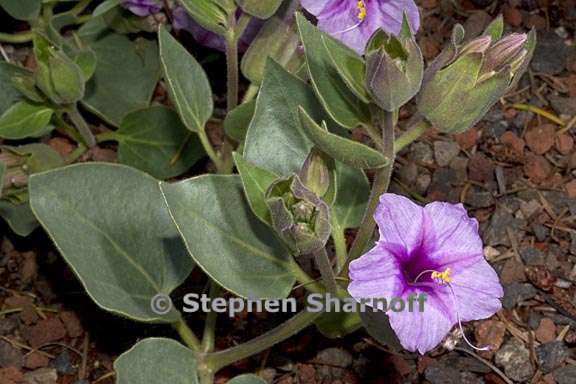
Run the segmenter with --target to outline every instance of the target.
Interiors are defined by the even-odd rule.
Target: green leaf
[[[252,82],[259,85],[263,79],[267,61],[271,59],[279,64],[293,74],[304,65],[304,58],[299,52],[298,48],[300,41],[294,21],[294,17],[295,1],[286,1],[275,16],[266,21],[252,42],[242,58],[241,67],[242,73]]]
[[[368,334],[381,344],[389,347],[395,351],[399,351],[403,349],[396,335],[391,327],[388,317],[385,312],[373,310],[368,308],[365,312],[360,312],[360,316],[362,323]]]
[[[97,66],[97,58],[95,52],[89,48],[78,50],[75,54],[73,59],[76,64],[80,68],[82,72],[84,77],[87,81],[92,78],[96,70]]]
[[[49,124],[53,114],[53,110],[43,105],[33,104],[27,101],[20,101],[7,110],[0,118],[0,138],[15,140],[31,137],[38,137],[49,132],[46,129]]]
[[[0,0],[0,6],[11,16],[16,19],[21,20],[33,20],[39,17],[40,12],[42,4],[42,0]]]
[[[236,1],[243,11],[251,15],[261,19],[267,19],[271,17],[277,11],[281,4],[283,0],[236,0]]]
[[[138,321],[159,323],[177,321],[180,315],[175,309],[162,317],[151,310],[151,299],[159,294],[168,295],[190,274],[193,264],[180,239],[163,200],[157,180],[139,171],[125,166],[100,163],[85,163],[31,176],[29,185],[30,201],[33,212],[84,286],[92,299],[103,309]]]
[[[234,160],[242,181],[246,197],[251,208],[255,215],[264,223],[270,225],[271,223],[270,212],[265,200],[265,196],[266,192],[272,183],[278,179],[278,176],[245,160],[240,154],[234,152]]]
[[[4,162],[2,161],[0,161],[0,198],[2,197],[2,193],[4,182],[4,175],[6,171],[6,166]]]
[[[361,100],[365,103],[370,103],[370,98],[364,85],[365,81],[366,64],[362,58],[352,50],[338,41],[326,35],[321,35],[321,41],[332,62],[332,64],[337,71],[341,78],[352,92]]]
[[[308,69],[312,85],[322,104],[331,117],[340,125],[347,128],[354,128],[362,122],[369,122],[369,113],[367,104],[363,103],[348,87],[339,74],[333,63],[327,48],[323,42],[322,37],[326,39],[333,39],[321,32],[299,13],[296,18],[302,42],[305,50]]]
[[[122,0],[105,0],[95,8],[92,14],[93,19],[94,18],[100,16],[106,13],[112,9],[118,6],[122,3]]]
[[[0,62],[0,114],[2,114],[15,103],[22,98],[21,94],[14,86],[14,80],[23,78],[32,74],[23,68],[4,62]]]
[[[7,146],[1,148],[27,158],[26,161],[27,173],[32,174],[42,172],[56,168],[62,167],[64,165],[64,161],[54,149],[48,145],[40,143],[34,143],[30,144],[15,147]]]
[[[235,7],[234,0],[204,0],[200,1],[196,0],[180,0],[179,2],[193,19],[204,28],[222,36],[226,34],[228,15],[235,11]]]
[[[239,105],[226,115],[224,122],[224,129],[227,135],[236,141],[241,142],[245,140],[249,125],[254,115],[256,104],[256,100],[251,100],[250,102]]]
[[[161,383],[178,384],[198,384],[197,363],[194,355],[192,351],[174,340],[162,338],[148,338],[139,342],[131,349],[123,354],[114,362],[114,366],[116,373],[116,384],[157,384]]]
[[[266,384],[267,382],[258,376],[253,374],[244,374],[235,377],[229,381],[228,382],[227,384]]]
[[[15,204],[5,200],[0,200],[0,215],[7,223],[14,233],[21,237],[25,237],[29,235],[37,228],[39,224],[31,210],[28,202],[20,204]]]
[[[336,199],[332,208],[332,219],[337,221],[338,225],[341,229],[355,228],[360,226],[370,194],[370,185],[366,176],[361,170],[349,167],[341,163],[336,162],[337,186]]]
[[[380,168],[387,165],[391,161],[379,152],[363,144],[339,136],[331,133],[327,129],[325,123],[321,127],[312,119],[301,106],[299,109],[301,124],[310,140],[320,149],[335,159],[355,168],[366,168],[371,169]]]
[[[198,265],[217,283],[239,296],[247,298],[284,298],[289,294],[295,280],[289,272],[289,255],[270,228],[259,221],[252,213],[243,193],[240,176],[228,176],[206,175],[173,184],[162,183],[162,190],[173,218],[190,253]]]
[[[315,322],[315,324],[318,329],[325,337],[332,338],[341,338],[359,329],[362,325],[359,314],[355,312],[326,312],[319,317]]]
[[[494,43],[501,38],[504,30],[504,23],[502,15],[500,15],[490,23],[485,30],[483,34],[485,36],[490,36],[492,39],[492,43]]]
[[[177,110],[185,125],[191,131],[198,132],[203,130],[213,111],[212,93],[208,77],[199,63],[187,51],[164,27],[159,30],[160,57],[165,78],[170,96],[175,105]]]
[[[315,120],[324,120],[328,118],[308,85],[287,72],[278,64],[269,59],[264,80],[256,102],[255,114],[248,129],[243,155],[246,160],[260,167],[271,171],[280,176],[286,176],[299,171],[307,157],[313,145],[302,130],[298,115],[298,107],[303,106]]]
[[[149,108],[133,112],[126,116],[112,137],[119,142],[118,155],[119,162],[132,166],[148,173],[158,179],[165,179],[177,176],[185,172],[198,160],[203,157],[204,152],[197,136],[186,129],[175,112],[163,106],[154,106]]]
[[[160,75],[160,67],[157,44],[152,41],[141,39],[132,42],[125,36],[108,33],[94,40],[86,39],[97,56],[97,67],[93,77],[87,84],[85,97],[83,103],[88,109],[112,125],[117,126],[127,114],[133,111],[148,107]]]

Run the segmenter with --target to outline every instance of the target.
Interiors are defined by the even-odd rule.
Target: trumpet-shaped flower
[[[157,0],[124,0],[122,3],[123,6],[128,9],[133,13],[138,16],[147,16],[151,14],[160,12],[162,8],[162,3]]]
[[[367,43],[374,32],[379,29],[391,34],[398,35],[401,28],[404,13],[406,13],[413,32],[417,31],[420,25],[419,9],[413,0],[302,0],[301,4],[307,11],[317,17],[319,29],[331,35],[359,53],[363,55]]]
[[[422,311],[388,312],[390,324],[404,348],[410,351],[417,351],[423,354],[437,346],[455,325],[462,327],[462,322],[488,318],[500,309],[503,291],[496,273],[483,257],[483,249],[476,220],[469,217],[463,205],[435,202],[422,207],[401,196],[390,194],[383,194],[374,217],[379,227],[380,237],[375,247],[364,255],[350,264],[350,283],[348,291],[355,300],[397,297],[408,298],[411,294],[428,296]],[[463,334],[467,343],[472,345]]]

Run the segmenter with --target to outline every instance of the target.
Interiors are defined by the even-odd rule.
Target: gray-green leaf
[[[336,122],[342,126],[348,128],[354,128],[362,122],[369,122],[369,116],[368,105],[361,101],[349,88],[338,73],[338,69],[334,66],[326,45],[322,39],[324,35],[326,39],[332,39],[321,32],[299,13],[296,18],[300,34],[306,55],[307,67],[313,87],[325,109]]]
[[[244,374],[235,377],[229,381],[228,382],[227,384],[266,384],[267,382],[258,376],[253,374]]]
[[[309,86],[283,69],[279,64],[269,60],[267,65],[266,74],[257,100],[255,113],[248,130],[243,155],[246,160],[258,166],[269,170],[281,176],[286,176],[299,171],[307,157],[313,145],[302,130],[298,115],[298,107],[302,106],[318,121],[327,119],[322,107],[318,102],[313,92]]]
[[[236,1],[243,11],[251,15],[261,19],[266,19],[272,16],[278,9],[282,2],[282,0],[236,0]]]
[[[185,125],[190,130],[196,132],[203,130],[206,123],[211,116],[213,111],[212,93],[208,78],[202,67],[195,59],[164,27],[159,30],[160,57],[165,78],[170,96],[175,105],[177,110]]]
[[[245,140],[248,128],[254,115],[256,103],[255,99],[238,106],[227,114],[224,123],[224,129],[227,135],[236,141],[241,142]]]
[[[39,16],[42,4],[42,0],[0,0],[0,6],[11,16],[16,19],[21,20],[34,20]]]
[[[0,200],[0,215],[8,224],[12,231],[21,237],[25,237],[29,235],[37,228],[39,224],[31,210],[28,202],[20,204],[15,204],[4,200]]]
[[[177,176],[185,172],[199,159],[205,154],[196,135],[186,129],[175,112],[163,106],[154,106],[149,108],[133,112],[126,116],[113,136],[119,143],[118,154],[119,161],[124,164],[132,166],[148,173],[158,179],[165,179]]]
[[[187,253],[165,205],[157,180],[139,171],[125,166],[100,163],[90,163],[71,166],[31,176],[29,185],[31,206],[35,215],[53,240],[65,259],[75,272],[91,297],[103,309],[143,322],[173,322],[181,316],[175,309],[163,316],[156,314],[151,308],[151,299],[159,294],[168,295],[189,275],[194,263]]]
[[[269,227],[260,222],[252,213],[243,193],[240,176],[228,176],[206,175],[173,184],[162,183],[162,189],[171,214],[190,253],[196,262],[211,278],[230,291],[240,296],[248,298],[284,298],[290,293],[294,280],[289,271],[289,256],[286,250]]]
[[[360,226],[366,207],[370,192],[370,185],[366,176],[361,170],[353,168],[337,162],[336,164],[337,182],[337,188],[336,199],[332,208],[332,219],[337,221],[339,227],[343,230],[349,228],[355,228]]]
[[[265,200],[266,192],[272,183],[278,179],[278,176],[271,172],[257,166],[245,160],[240,154],[234,153],[234,160],[241,178],[247,200],[252,210],[257,217],[266,224],[271,225],[270,212]]]
[[[20,101],[7,110],[0,118],[0,138],[15,140],[31,137],[36,137],[48,133],[47,127],[53,114],[53,110],[45,105],[31,103],[27,101]]]
[[[112,125],[118,126],[124,117],[132,111],[148,107],[153,93],[160,76],[160,67],[157,43],[140,38],[133,42],[125,36],[108,33],[99,38],[81,36],[87,41],[96,54],[97,58],[97,68],[91,80],[87,83],[85,96],[83,103],[88,109]]]
[[[379,152],[361,143],[347,139],[331,133],[327,129],[324,122],[322,128],[314,121],[301,106],[299,110],[301,124],[310,140],[320,149],[335,159],[355,168],[380,168],[388,164],[389,160]]]
[[[197,364],[194,355],[191,350],[185,347],[174,340],[162,338],[148,338],[138,343],[131,349],[123,354],[114,362],[114,366],[116,373],[116,384],[157,384],[161,383],[178,384],[198,384]]]

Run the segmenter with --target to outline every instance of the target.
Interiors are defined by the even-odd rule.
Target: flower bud
[[[513,33],[505,37],[497,42],[486,51],[484,62],[481,70],[481,74],[485,74],[500,70],[506,66],[523,59],[527,52],[524,46],[526,42],[527,38],[526,34]]]
[[[378,31],[368,44],[366,56],[366,86],[377,105],[387,111],[395,111],[415,96],[421,87],[424,70],[423,58],[419,47],[411,33],[402,34],[398,37],[388,36],[383,31]]]
[[[424,84],[418,104],[419,112],[434,126],[443,132],[452,133],[461,133],[476,124],[497,101],[509,90],[515,85],[527,67],[533,53],[535,45],[535,34],[533,30],[528,35],[514,33],[501,38],[496,34],[488,34],[473,40],[462,47],[456,47],[456,56],[431,76],[429,81]]]
[[[326,195],[333,183],[334,171],[334,161],[323,153],[313,148],[306,160],[299,174],[299,177],[305,187],[322,199]]]
[[[269,207],[273,228],[280,237],[295,254],[299,255],[312,253],[317,250],[323,248],[328,240],[331,231],[330,224],[329,209],[326,203],[304,185],[297,174],[287,178],[279,179],[270,186],[266,194],[266,203]]]

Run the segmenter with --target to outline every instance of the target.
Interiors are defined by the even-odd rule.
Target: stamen
[[[341,34],[349,32],[357,28],[363,23],[367,16],[367,9],[364,0],[358,0],[357,3],[356,7],[358,11],[356,17],[359,21],[355,24],[352,26],[341,31],[334,32],[334,34]]]
[[[431,278],[435,280],[438,284],[442,285],[444,284],[448,286],[451,292],[451,294],[460,331],[465,342],[472,348],[478,351],[487,351],[491,349],[491,346],[481,347],[477,347],[470,342],[466,336],[464,330],[459,313],[458,309],[458,305],[454,289],[451,283],[452,279],[449,275],[451,271],[451,268],[446,268],[443,272],[439,272],[434,270],[427,270],[423,271],[415,278],[413,283],[417,283],[420,278],[425,274],[429,273],[431,274]]]
[[[357,17],[360,21],[362,21],[366,18],[367,14],[366,5],[365,6],[364,0],[358,0],[357,5],[358,12]]]

